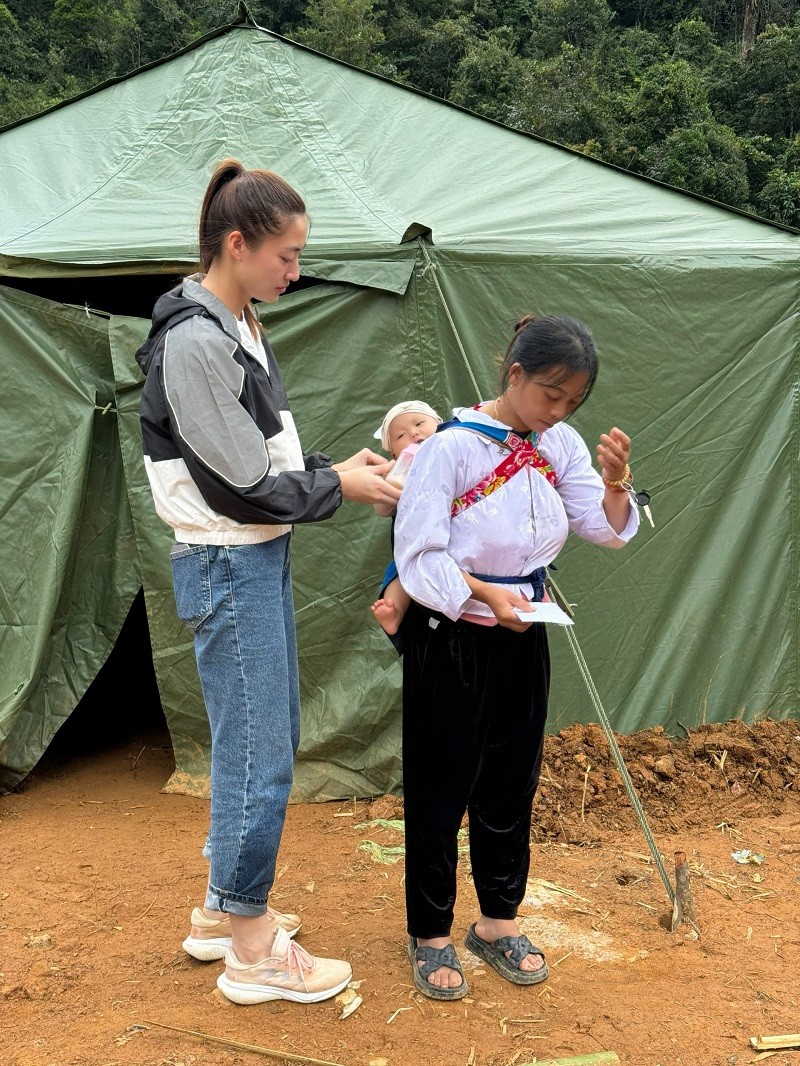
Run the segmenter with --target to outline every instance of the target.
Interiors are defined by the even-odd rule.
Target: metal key
[[[636,494],[636,502],[642,509],[652,528],[656,528],[649,505],[651,497],[649,493],[645,490],[642,490]]]
[[[652,528],[656,528],[649,505],[652,496],[646,490],[636,491],[631,482],[622,482],[622,486],[629,495],[631,502],[642,509]]]

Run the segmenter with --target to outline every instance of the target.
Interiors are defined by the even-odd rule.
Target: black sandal
[[[466,996],[469,990],[463,975],[463,971],[453,945],[449,944],[442,948],[418,945],[417,937],[408,937],[408,954],[412,964],[414,983],[417,989],[429,998],[437,1000],[458,1000]],[[433,972],[443,966],[457,971],[461,977],[461,985],[454,987],[442,988],[431,984],[427,979]]]
[[[548,978],[549,970],[542,951],[533,945],[526,935],[501,937],[492,942],[488,942],[480,938],[475,931],[475,922],[470,926],[464,945],[474,954],[489,964],[502,976],[513,983],[520,985],[535,985]],[[528,954],[539,955],[544,963],[539,969],[531,971],[520,970],[519,965]],[[504,953],[511,951],[510,957]]]

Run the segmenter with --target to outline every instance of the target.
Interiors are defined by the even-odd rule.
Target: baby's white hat
[[[384,450],[391,453],[388,436],[391,423],[399,415],[410,413],[420,413],[434,418],[438,424],[443,420],[432,407],[423,401],[406,401],[394,405],[386,414],[380,426],[374,433],[375,439],[379,439]]]

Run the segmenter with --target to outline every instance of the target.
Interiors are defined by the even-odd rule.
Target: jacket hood
[[[216,320],[222,330],[238,342],[239,336],[235,317],[227,307],[215,296],[200,284],[203,275],[194,275],[186,278],[173,289],[158,299],[154,307],[152,325],[147,339],[136,352],[136,360],[144,374],[148,372],[157,345],[161,337],[166,331],[185,319],[198,315],[206,315]]]

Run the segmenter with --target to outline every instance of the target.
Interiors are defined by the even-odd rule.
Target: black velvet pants
[[[547,706],[550,667],[545,624],[534,624],[522,635],[500,626],[487,627],[468,622],[453,622],[413,603],[404,620],[403,729],[403,771],[405,808],[407,929],[410,936],[425,939],[450,935],[456,894],[457,836],[465,810],[469,812],[469,842],[473,877],[481,912],[490,918],[513,919],[524,896],[530,861],[529,841],[532,803],[538,783]]]

